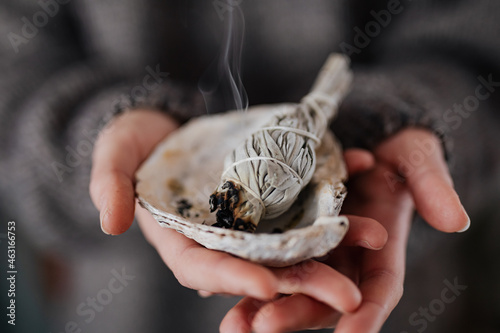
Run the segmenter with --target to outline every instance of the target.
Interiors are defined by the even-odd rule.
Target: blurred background
[[[432,80],[440,83],[438,109],[444,112],[474,93],[479,75],[500,82],[500,15],[500,3],[486,0],[352,1],[259,0],[175,1],[106,0],[97,2],[81,0],[2,1],[0,8],[0,240],[1,332],[216,332],[225,313],[237,302],[238,298],[220,297],[200,298],[195,291],[182,288],[151,246],[145,241],[136,224],[121,237],[104,236],[99,227],[99,216],[88,195],[91,147],[99,130],[116,112],[143,104],[163,108],[173,103],[181,110],[191,110],[193,114],[174,114],[182,121],[200,113],[225,111],[239,105],[264,103],[297,102],[309,89],[326,56],[333,51],[350,54],[355,70],[385,74],[393,64],[404,73],[407,64],[418,64],[407,73],[429,73]],[[500,332],[500,246],[497,238],[500,234],[500,148],[497,144],[500,125],[500,94],[493,90],[491,96],[449,130],[454,146],[450,151],[450,165],[458,190],[473,223],[467,233],[447,235],[434,230],[417,216],[410,236],[404,296],[385,325],[383,332]],[[16,326],[7,325],[8,288],[7,230],[9,220],[16,223]],[[229,76],[243,81],[239,88],[240,101],[235,100],[224,85]],[[158,89],[149,92],[142,88],[144,76],[160,72]],[[228,30],[229,12],[246,14],[234,30]],[[230,62],[231,73],[214,70],[220,59]],[[208,103],[200,111],[191,100],[194,95]],[[399,8],[385,21],[377,15],[392,8]],[[369,31],[369,22],[375,22],[379,29]],[[238,44],[244,45],[240,57]]]

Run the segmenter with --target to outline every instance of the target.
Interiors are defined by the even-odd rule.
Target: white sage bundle
[[[316,166],[315,148],[319,146],[331,120],[335,117],[339,103],[348,92],[352,79],[348,57],[332,53],[322,68],[310,93],[303,98],[301,103],[292,108],[284,108],[276,114],[268,124],[256,131],[226,157],[220,184],[210,198],[210,212],[218,210],[216,214],[217,221],[213,226],[253,232],[261,220],[274,218],[287,211],[297,198],[302,189],[308,184],[314,173]]]

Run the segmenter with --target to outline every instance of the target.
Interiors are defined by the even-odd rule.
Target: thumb
[[[404,177],[411,193],[418,213],[433,227],[443,232],[461,232],[467,230],[470,224],[470,220],[453,186],[453,182],[446,164],[440,141],[436,136],[427,130],[419,129],[406,129],[382,143],[376,150],[376,154],[392,165],[397,172]]]
[[[178,126],[174,120],[158,111],[146,110],[138,110],[121,115],[113,120],[111,124],[102,131],[96,143],[93,154],[93,164],[90,183],[90,195],[95,205],[100,211],[101,228],[106,234],[116,235],[125,232],[133,222],[135,202],[134,179],[135,172],[159,141]]]

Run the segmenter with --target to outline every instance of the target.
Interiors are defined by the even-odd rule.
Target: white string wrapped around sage
[[[321,70],[311,91],[296,107],[276,114],[268,124],[256,131],[226,157],[220,183],[210,198],[210,212],[218,210],[216,214],[217,221],[213,226],[253,232],[261,220],[274,218],[287,211],[297,198],[301,190],[309,183],[316,168],[315,148],[319,145],[331,121],[335,117],[339,103],[348,92],[352,79],[348,58],[338,54],[331,54]]]

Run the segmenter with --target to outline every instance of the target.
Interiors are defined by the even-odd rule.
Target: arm
[[[148,16],[155,8],[147,2],[141,1],[142,11],[137,11],[129,4],[116,3],[74,2],[46,9],[53,15],[45,14],[48,18],[47,24],[32,28],[33,17],[43,16],[46,11],[35,2],[3,1],[1,5],[0,35],[2,36],[0,70],[0,104],[2,155],[0,159],[2,210],[27,225],[26,232],[38,246],[67,249],[101,241],[103,237],[95,223],[99,218],[87,191],[90,175],[92,150],[99,131],[117,110],[136,108],[149,108],[178,111],[176,118],[182,122],[189,114],[205,111],[202,101],[195,88],[184,87],[167,77],[167,68],[155,58],[154,41],[148,41],[150,26],[158,23]],[[137,28],[129,22],[148,21]],[[108,20],[111,12],[122,20]],[[140,49],[129,45],[142,45]]]
[[[475,170],[485,168],[490,176],[494,169],[494,161],[488,161],[481,165],[481,157],[493,155],[496,150],[485,139],[482,145],[476,145],[474,149],[466,148],[468,142],[481,140],[485,133],[493,132],[498,123],[498,92],[500,85],[500,68],[495,60],[500,53],[500,49],[495,36],[500,24],[495,18],[500,11],[498,3],[491,1],[464,1],[451,8],[443,1],[426,1],[415,3],[400,2],[396,14],[391,15],[390,22],[371,42],[366,48],[352,54],[356,76],[353,91],[342,107],[334,129],[346,147],[360,147],[372,150],[378,143],[405,127],[427,128],[442,140],[445,153],[458,190],[470,210],[479,203],[472,198],[477,196],[477,190],[472,191],[487,174],[482,175]],[[357,4],[357,14],[365,20],[353,19],[353,24],[363,29],[366,23],[376,21],[372,12],[382,13],[389,9],[387,2],[381,1],[377,4],[366,4],[362,2]],[[350,26],[351,35],[345,37],[345,41],[355,45],[356,34]]]

